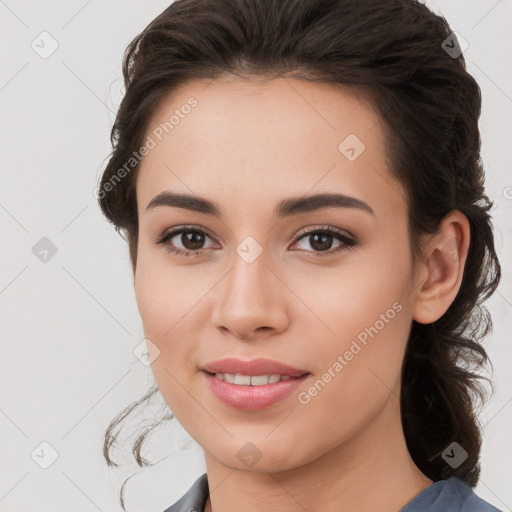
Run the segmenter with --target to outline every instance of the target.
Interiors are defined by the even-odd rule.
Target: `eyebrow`
[[[344,194],[334,193],[320,193],[320,194],[298,197],[294,197],[280,201],[274,209],[274,215],[279,219],[296,214],[328,208],[355,208],[369,213],[375,216],[375,213],[369,204],[359,199]],[[222,212],[218,204],[207,199],[198,196],[167,191],[164,191],[153,198],[146,208],[146,211],[162,206],[181,208],[206,214],[218,217],[223,217]]]

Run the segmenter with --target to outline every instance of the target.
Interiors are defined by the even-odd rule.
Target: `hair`
[[[129,43],[123,58],[124,94],[111,133],[112,152],[99,184],[99,206],[118,232],[126,232],[134,272],[137,260],[138,226],[136,191],[137,165],[120,180],[119,171],[143,143],[153,113],[172,91],[191,80],[216,79],[226,74],[243,78],[259,77],[268,80],[284,76],[322,83],[341,84],[365,93],[381,118],[392,175],[405,189],[408,211],[408,225],[413,263],[421,254],[421,236],[437,234],[442,219],[452,210],[460,210],[470,222],[470,242],[460,290],[443,317],[428,325],[413,320],[402,367],[401,382],[401,419],[408,449],[417,467],[434,482],[454,475],[474,488],[480,475],[481,432],[477,414],[478,408],[488,397],[482,381],[493,383],[480,372],[490,362],[482,342],[492,328],[490,315],[482,303],[496,290],[502,273],[494,245],[490,210],[493,204],[485,193],[478,124],[481,108],[481,93],[478,84],[467,71],[463,54],[450,56],[442,43],[457,41],[446,19],[414,0],[212,0],[176,0]],[[104,455],[109,466],[118,466],[108,455],[117,437],[119,424],[135,409],[158,391],[154,385],[143,398],[115,416],[104,435]],[[467,452],[467,458],[456,468],[446,463],[441,454],[454,441]],[[132,451],[139,465],[148,464],[139,454],[148,429],[136,441]],[[160,422],[174,418],[167,413]]]

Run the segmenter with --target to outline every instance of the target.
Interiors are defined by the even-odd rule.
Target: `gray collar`
[[[206,472],[197,479],[186,493],[175,503],[163,512],[190,512],[193,510],[196,512],[204,512],[205,505],[209,494],[208,482]]]

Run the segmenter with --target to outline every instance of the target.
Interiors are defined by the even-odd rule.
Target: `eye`
[[[165,233],[165,234],[154,242],[163,246],[165,251],[176,254],[186,256],[197,256],[202,254],[204,248],[203,245],[206,239],[212,239],[203,230],[192,226],[184,226]]]
[[[306,247],[299,248],[308,252],[312,252],[316,256],[324,256],[331,255],[342,250],[347,250],[358,244],[353,237],[344,231],[328,226],[324,226],[320,228],[309,228],[303,231],[301,235],[295,239],[294,244],[305,242],[305,245],[309,245],[312,251]],[[162,245],[165,251],[171,253],[181,256],[200,256],[209,247],[203,247],[207,239],[213,240],[206,232],[199,228],[194,226],[183,226],[164,233],[164,234],[154,241],[155,244]],[[338,240],[338,245],[332,250],[333,243]]]
[[[340,251],[349,249],[358,244],[352,236],[345,232],[329,226],[324,226],[321,228],[309,228],[303,232],[303,234],[297,238],[295,243],[300,242],[304,242],[304,245],[309,245],[313,250],[314,255],[317,256],[331,255]],[[333,249],[332,248],[333,244],[336,240],[340,243]],[[306,247],[300,248],[310,252],[312,252]]]

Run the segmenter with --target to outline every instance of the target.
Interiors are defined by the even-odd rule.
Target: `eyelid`
[[[306,235],[311,233],[322,232],[327,232],[330,234],[336,234],[341,236],[347,239],[349,239],[355,242],[356,240],[352,234],[345,230],[328,225],[321,225],[323,226],[306,227],[296,236],[295,241],[297,241]]]
[[[166,229],[163,233],[155,237],[153,241],[156,244],[165,246],[166,242],[172,238],[182,233],[182,232],[193,231],[205,234],[208,237],[214,241],[214,238],[207,229],[199,225],[184,225],[180,226],[175,226],[175,227]],[[205,250],[203,249],[199,249],[194,251],[189,249],[189,252],[197,252]],[[184,253],[186,250],[179,250],[179,251]]]
[[[300,234],[296,236],[292,244],[292,247],[303,239],[308,237],[310,235],[316,233],[326,234],[340,240],[340,245],[334,249],[330,249],[325,251],[299,250],[308,254],[313,255],[313,257],[326,257],[336,255],[342,251],[346,251],[355,246],[358,245],[357,238],[347,231],[327,225],[304,228]]]

